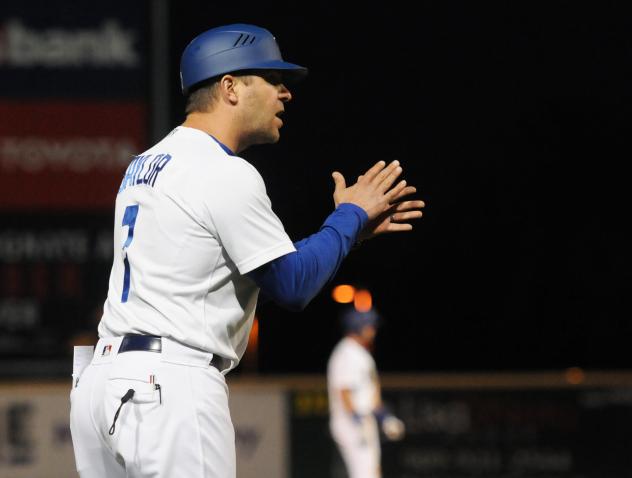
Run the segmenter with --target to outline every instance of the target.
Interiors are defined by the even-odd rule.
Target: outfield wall
[[[479,476],[490,478],[516,477],[561,478],[628,478],[632,469],[632,373],[616,372],[585,373],[577,370],[557,373],[522,374],[464,374],[388,375],[382,377],[385,401],[406,422],[408,434],[402,442],[383,444],[384,478],[453,478]],[[237,376],[229,379],[231,408],[236,434],[239,478],[270,477],[278,478],[345,477],[342,464],[328,434],[325,381],[322,376],[251,378]],[[0,478],[76,478],[68,423],[69,383],[52,382],[48,383],[0,383]]]

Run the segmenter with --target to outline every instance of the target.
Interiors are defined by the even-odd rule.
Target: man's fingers
[[[414,228],[411,224],[405,223],[391,223],[386,230],[386,232],[403,232],[410,231]]]
[[[335,185],[335,192],[337,192],[341,190],[346,188],[346,182],[344,177],[340,172],[336,171],[332,173],[332,177],[334,181]]]
[[[425,203],[420,200],[412,200],[410,201],[404,201],[393,205],[395,211],[397,212],[410,211],[408,210],[419,209],[425,207]]]
[[[392,186],[396,180],[402,173],[402,167],[397,166],[379,183],[378,188],[380,191],[385,192],[389,190]]]
[[[392,185],[396,179],[401,173],[402,169],[399,165],[399,161],[395,160],[389,164],[386,168],[379,172],[373,180],[374,183],[381,192],[384,192],[391,188]]]
[[[396,202],[398,198],[403,197],[402,193],[406,188],[406,180],[401,180],[390,190],[385,195],[388,202],[392,204]]]
[[[364,177],[367,181],[370,181],[379,173],[385,168],[386,164],[384,161],[379,161],[372,167],[363,175],[360,177]]]
[[[391,222],[398,222],[421,218],[423,215],[422,211],[414,210],[415,211],[400,212],[394,213],[390,215]]]
[[[389,197],[389,201],[393,203],[398,201],[402,198],[409,195],[413,194],[418,190],[413,186],[407,186],[404,188],[396,194],[391,194]],[[389,194],[391,193],[389,190]]]

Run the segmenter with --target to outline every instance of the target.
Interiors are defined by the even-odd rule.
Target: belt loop
[[[112,362],[118,353],[118,352],[122,337],[106,337],[104,338],[100,338],[95,347],[92,363],[96,364]]]

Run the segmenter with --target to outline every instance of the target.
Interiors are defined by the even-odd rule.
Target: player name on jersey
[[[146,155],[140,155],[135,157],[130,164],[127,169],[118,192],[120,193],[128,187],[140,184],[146,184],[153,187],[158,175],[173,157],[168,154],[161,154],[153,155],[150,154]]]

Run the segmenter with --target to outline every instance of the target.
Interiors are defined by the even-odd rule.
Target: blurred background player
[[[341,316],[345,335],[333,350],[328,363],[327,374],[330,414],[330,429],[334,440],[342,456],[350,478],[378,478],[382,477],[380,462],[380,430],[388,440],[399,440],[403,438],[405,431],[404,423],[389,412],[382,401],[379,380],[376,365],[371,353],[377,331],[378,315],[374,310],[362,312],[350,307]]]

